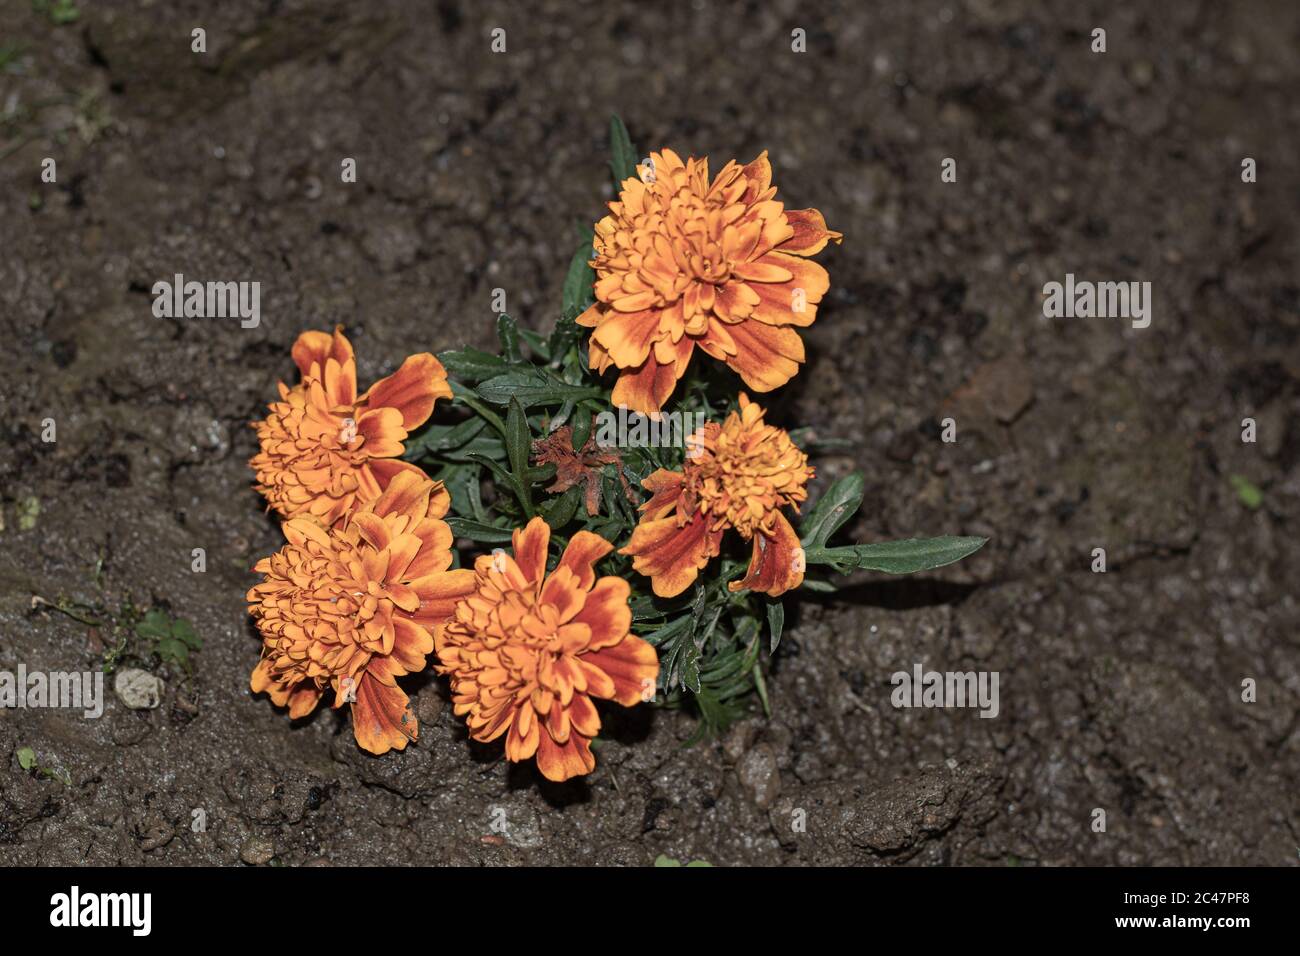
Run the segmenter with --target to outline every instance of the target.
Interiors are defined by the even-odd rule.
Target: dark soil
[[[26,0],[0,4],[0,409],[0,671],[97,669],[103,635],[32,600],[161,606],[193,621],[205,642],[190,680],[153,660],[168,686],[158,710],[128,711],[112,693],[98,721],[64,710],[0,710],[0,864],[650,863],[660,854],[721,864],[1295,864],[1300,836],[1300,672],[1293,523],[1300,520],[1300,285],[1297,250],[1300,7],[1293,4],[955,2],[694,4],[387,2],[82,3],[79,19],[60,26]],[[491,289],[506,288],[511,314],[543,330],[554,321],[577,222],[595,220],[610,195],[605,140],[609,113],[623,114],[638,145],[745,162],[766,147],[790,207],[818,206],[847,239],[823,255],[833,290],[810,332],[808,370],[770,400],[775,421],[850,440],[850,451],[817,460],[818,488],[856,467],[869,483],[856,540],[966,532],[993,539],[974,559],[912,580],[860,574],[838,596],[805,598],[771,667],[771,720],[759,711],[718,740],[684,748],[696,722],[687,714],[643,708],[619,717],[589,779],[559,788],[467,741],[436,680],[418,688],[423,738],[405,753],[368,757],[332,711],[296,724],[247,688],[259,645],[244,612],[251,565],[281,540],[251,485],[252,421],[293,370],[287,349],[300,330],[346,324],[368,383],[413,351],[492,342]],[[1117,319],[1043,319],[1041,288],[1065,276],[1152,282],[1155,317],[1147,330]],[[149,288],[180,271],[189,278],[261,281],[263,321],[155,319]],[[894,709],[889,676],[918,662],[930,669],[998,671],[1002,711]],[[15,752],[25,746],[54,776],[22,772]],[[1230,480],[1240,474],[1263,492],[1251,509]],[[1109,53],[1089,52],[1093,27],[1107,29]],[[340,183],[341,158],[356,158],[359,182]],[[57,158],[57,184],[40,182],[43,157]],[[207,54],[189,52],[194,27],[207,29]],[[492,28],[507,29],[507,53],[490,53]],[[1244,156],[1258,160],[1258,183],[1241,182]],[[946,156],[958,159],[958,182],[939,181]],[[942,418],[957,420],[958,442],[940,441]],[[807,30],[807,53],[790,52],[792,29]],[[207,549],[207,573],[191,572],[194,547]],[[1241,442],[1244,417],[1257,420],[1258,442]],[[57,442],[39,440],[44,418],[57,421]]]

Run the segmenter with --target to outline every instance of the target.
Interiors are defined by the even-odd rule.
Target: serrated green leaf
[[[611,117],[610,130],[610,149],[611,157],[609,162],[614,181],[615,191],[618,192],[626,179],[636,177],[636,166],[637,158],[628,132],[621,118],[616,114]]]
[[[447,372],[449,376],[467,384],[473,384],[501,373],[509,367],[506,361],[499,356],[472,347],[459,350],[448,350],[438,353],[437,357]]]
[[[507,452],[514,483],[519,492],[520,501],[526,513],[531,517],[532,511],[531,489],[528,479],[528,466],[531,447],[531,437],[523,407],[516,398],[510,400],[506,421]]]
[[[491,378],[476,387],[477,394],[486,401],[498,405],[508,405],[512,398],[517,399],[522,406],[563,404],[566,400],[602,396],[603,390],[598,387],[577,386],[568,384],[532,371],[512,371]]]
[[[767,617],[770,634],[770,652],[774,653],[778,646],[782,635],[784,624],[784,606],[782,601],[772,601],[767,604]]]
[[[497,319],[497,334],[503,358],[509,363],[519,363],[523,361],[519,345],[519,334],[517,324],[508,314],[500,313]]]
[[[512,530],[508,528],[503,528],[472,519],[450,516],[445,519],[455,537],[468,539],[479,543],[494,544],[512,541]]]
[[[834,483],[819,500],[816,505],[800,525],[801,544],[806,549],[823,547],[832,534],[854,516],[861,505],[865,490],[865,482],[861,474],[856,472],[845,476]]]
[[[572,257],[562,288],[562,315],[571,320],[582,313],[594,302],[594,288],[595,274],[589,263],[593,256],[593,249],[589,241],[578,249]],[[583,327],[575,326],[580,332]]]
[[[402,458],[409,460],[417,459],[426,455],[455,450],[463,447],[482,432],[487,425],[486,420],[480,417],[473,417],[452,426],[428,426],[406,441],[406,448]]]
[[[980,537],[943,536],[929,539],[910,539],[899,541],[852,545],[833,548],[809,548],[805,550],[806,564],[828,564],[843,573],[849,570],[873,570],[893,574],[909,574],[941,567],[956,562],[980,549],[988,539]]]
[[[562,528],[572,520],[582,499],[584,488],[580,485],[575,485],[543,506],[542,513],[549,526],[554,530]]]

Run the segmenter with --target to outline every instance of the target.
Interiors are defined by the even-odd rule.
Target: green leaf
[[[473,348],[466,348],[461,350],[448,350],[438,353],[437,357],[450,376],[468,384],[473,384],[503,372],[509,366],[501,357]]]
[[[495,526],[487,523],[465,518],[450,516],[445,519],[455,537],[460,538],[466,538],[479,543],[492,544],[512,541],[512,530]]]
[[[594,271],[588,263],[593,257],[593,246],[588,242],[574,253],[562,287],[562,314],[571,319],[585,311],[594,301]]]
[[[171,636],[195,651],[200,650],[203,644],[202,639],[198,636],[190,622],[185,619],[178,619],[172,623]]]
[[[1257,510],[1263,503],[1263,492],[1247,478],[1238,474],[1230,475],[1229,481],[1242,504],[1250,510]]]
[[[543,516],[552,530],[557,530],[563,527],[572,520],[583,497],[583,488],[580,484],[570,488],[558,497],[554,498],[541,508]]]
[[[187,646],[179,640],[169,637],[158,643],[157,651],[162,661],[170,661],[182,664],[188,664],[189,650]]]
[[[872,570],[893,574],[906,574],[938,568],[958,561],[980,549],[988,538],[945,536],[928,539],[910,539],[899,541],[852,545],[833,548],[809,548],[805,550],[806,564],[828,564],[842,573],[855,569]]]
[[[669,857],[661,853],[654,861],[654,867],[681,867],[682,863],[677,859]]]
[[[610,130],[610,147],[611,157],[609,162],[614,181],[616,193],[621,190],[622,183],[629,178],[635,178],[637,157],[628,132],[621,118],[615,114],[611,117]]]
[[[767,616],[770,633],[770,652],[775,652],[779,644],[782,635],[784,624],[784,607],[782,601],[772,601],[767,604]]]
[[[525,414],[519,401],[512,397],[510,401],[506,421],[506,444],[509,461],[516,487],[520,493],[520,502],[528,516],[532,516],[531,488],[527,480],[527,475],[531,442],[531,438]]]
[[[502,355],[508,363],[518,363],[523,361],[522,355],[519,345],[519,332],[516,321],[507,314],[503,313],[498,316],[497,325],[497,333]]]
[[[26,771],[31,770],[36,762],[36,756],[34,750],[28,747],[24,747],[17,750],[16,755],[20,768]]]
[[[822,548],[831,535],[855,515],[863,500],[865,484],[862,474],[856,472],[845,476],[834,483],[821,498],[813,509],[800,525],[801,543],[805,549]]]
[[[155,641],[170,637],[172,632],[172,622],[168,615],[159,609],[152,609],[146,613],[143,619],[136,624],[135,630],[138,635]]]
[[[487,420],[480,417],[473,417],[452,426],[429,426],[423,429],[413,438],[407,440],[403,458],[407,460],[416,459],[431,454],[460,449],[481,433],[487,424]]]
[[[579,399],[603,395],[603,390],[598,387],[573,386],[535,371],[512,371],[491,378],[479,385],[476,390],[480,397],[493,404],[508,405],[512,398],[517,399],[522,406],[562,404],[569,399]]]

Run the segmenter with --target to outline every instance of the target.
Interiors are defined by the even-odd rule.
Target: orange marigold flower
[[[676,596],[691,585],[711,558],[718,556],[723,531],[732,527],[754,546],[745,578],[729,583],[730,590],[752,589],[776,596],[802,584],[804,568],[799,538],[780,508],[807,500],[806,485],[814,473],[804,452],[794,445],[785,430],[763,423],[764,410],[740,393],[738,411],[731,413],[721,425],[712,421],[688,440],[692,447],[680,473],[659,469],[642,480],[653,496],[640,507],[644,513],[629,542],[620,552],[633,557],[633,569],[652,578],[653,592],[664,597]]]
[[[613,700],[627,707],[652,697],[658,673],[657,653],[646,641],[630,634],[629,582],[614,576],[597,577],[593,566],[613,548],[599,535],[580,530],[571,539],[555,569],[547,576],[546,567],[550,530],[542,518],[533,518],[526,527],[513,532],[514,558],[502,551],[480,557],[475,565],[476,591],[457,606],[454,619],[434,637],[440,672],[451,676],[455,714],[466,715],[471,737],[485,743],[506,734],[505,755],[510,762],[534,758],[545,777],[559,782],[591,771],[596,764],[589,745],[602,725],[591,697]]]
[[[396,685],[395,677],[424,670],[436,636],[460,599],[474,590],[474,573],[466,569],[451,570],[453,534],[443,518],[449,508],[449,496],[442,484],[408,472],[399,472],[380,496],[336,525],[329,529],[308,518],[291,519],[282,525],[289,544],[253,568],[266,578],[248,592],[249,609],[263,637],[262,658],[252,673],[251,690],[268,693],[277,706],[287,705],[293,719],[312,712],[326,689],[334,690],[333,708],[350,702],[354,734],[360,747],[379,755],[417,738],[418,725],[406,694]]]
[[[788,210],[776,199],[766,152],[744,167],[731,160],[710,183],[707,158],[683,160],[666,148],[622,184],[619,200],[609,204],[611,213],[595,225],[595,304],[576,320],[591,328],[589,364],[602,373],[612,365],[621,370],[611,401],[644,414],[659,413],[685,371],[695,346],[733,368],[754,391],[767,392],[782,385],[795,375],[806,354],[797,328],[811,325],[830,282],[825,268],[806,259],[843,235],[827,228],[822,214],[815,209]]]
[[[396,373],[377,382],[358,398],[354,352],[340,325],[332,335],[315,330],[302,333],[292,348],[292,356],[301,373],[301,383],[291,389],[279,383],[280,402],[271,403],[268,418],[254,424],[262,450],[249,461],[257,477],[257,488],[282,517],[313,516],[325,524],[333,524],[347,512],[377,497],[398,473],[424,474],[416,466],[400,460],[408,433],[428,420],[436,399],[452,397],[444,368],[431,353],[409,356]]]

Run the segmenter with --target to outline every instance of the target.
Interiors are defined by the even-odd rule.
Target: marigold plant
[[[619,200],[609,204],[610,214],[596,224],[594,242],[595,302],[575,321],[592,329],[589,363],[602,373],[612,366],[620,371],[611,402],[650,415],[661,410],[685,372],[696,347],[735,370],[750,388],[763,393],[781,386],[795,375],[806,354],[797,329],[811,325],[830,281],[825,268],[806,259],[843,235],[829,229],[817,209],[787,210],[777,199],[766,151],[745,167],[731,161],[710,181],[707,159],[682,159],[670,149],[662,149],[621,184]]]
[[[400,459],[408,433],[428,421],[437,398],[451,398],[445,370],[429,352],[411,356],[393,375],[383,378],[358,397],[354,349],[339,326],[332,335],[317,331],[302,332],[292,348],[292,357],[301,374],[301,382],[292,388],[279,384],[280,401],[270,404],[270,414],[256,425],[261,451],[249,462],[270,507],[286,518],[311,516],[329,525],[380,494],[399,472],[421,474],[420,469]]]
[[[309,715],[326,692],[332,692],[331,707],[350,705],[354,735],[360,746],[375,754],[403,748],[418,735],[417,720],[395,678],[424,670],[436,637],[460,600],[474,588],[473,572],[452,569],[452,533],[443,518],[450,503],[445,487],[413,472],[399,472],[380,496],[344,518],[341,526],[328,529],[309,519],[292,519],[284,524],[285,547],[253,568],[265,578],[248,592],[249,609],[263,638],[262,658],[251,674],[251,690],[266,693],[293,718]]]
[[[500,552],[478,557],[475,567],[476,591],[457,605],[455,617],[435,639],[440,673],[450,675],[455,713],[466,716],[472,738],[489,742],[505,733],[505,756],[515,762],[535,757],[544,776],[557,782],[589,772],[596,766],[589,746],[602,724],[591,698],[608,699],[628,707],[654,698],[659,663],[653,647],[631,633],[630,582],[617,576],[596,577],[595,564],[613,548],[603,537],[579,530],[564,548],[553,571],[546,572],[550,527],[538,516],[513,534],[514,557]]]
[[[692,450],[680,471],[657,470],[642,481],[653,496],[640,507],[644,515],[622,553],[633,557],[633,569],[652,578],[654,594],[670,598],[689,588],[708,561],[718,555],[723,532],[730,527],[754,544],[746,577],[728,584],[730,590],[752,589],[776,597],[802,583],[805,564],[799,538],[780,509],[806,500],[806,484],[813,475],[805,454],[792,443],[786,431],[763,423],[764,411],[741,392],[738,409],[730,414],[722,425],[708,423],[700,434],[691,436]]]
[[[542,777],[559,782],[592,773],[593,746],[614,706],[687,707],[700,716],[699,733],[715,732],[753,708],[770,709],[763,652],[776,653],[784,628],[786,602],[806,591],[835,592],[831,576],[865,570],[901,574],[942,567],[975,552],[985,540],[974,536],[832,545],[864,501],[864,479],[852,473],[821,489],[810,457],[835,444],[804,429],[778,427],[741,388],[768,393],[796,375],[805,356],[799,330],[811,325],[828,287],[827,272],[808,258],[841,239],[816,210],[792,211],[777,200],[765,152],[745,167],[730,162],[711,180],[706,162],[659,149],[639,170],[627,131],[616,118],[610,128],[616,201],[571,257],[558,319],[547,336],[522,327],[506,314],[496,316],[497,352],[463,348],[415,355],[358,397],[353,352],[342,332],[304,332],[291,351],[302,377],[257,425],[262,450],[252,461],[259,489],[284,520],[285,547],[255,566],[264,579],[249,592],[250,608],[264,643],[250,686],[302,718],[327,694],[334,707],[350,704],[357,742],[373,754],[402,749],[418,735],[412,708],[396,679],[430,668],[445,679],[455,713],[476,742],[499,742],[507,761],[535,761]],[[696,347],[722,364],[690,363]],[[623,427],[631,417],[656,428]],[[438,398],[450,399],[429,422]]]

